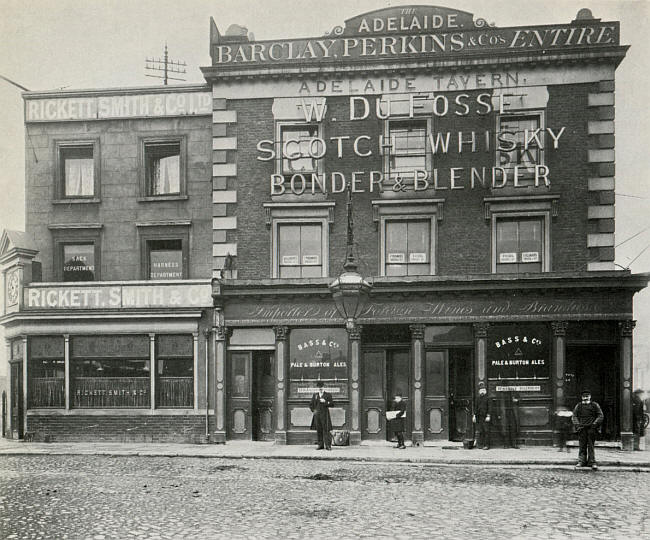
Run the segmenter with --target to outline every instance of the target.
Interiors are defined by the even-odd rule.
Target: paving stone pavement
[[[650,517],[646,503],[650,498],[650,473],[621,470],[577,471],[566,468],[510,468],[482,465],[341,462],[335,461],[174,457],[47,455],[9,456],[0,460],[0,539],[68,539],[285,538],[330,537],[339,538],[542,538],[546,539],[577,538],[650,538]]]

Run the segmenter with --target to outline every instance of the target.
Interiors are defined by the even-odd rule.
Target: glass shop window
[[[156,407],[161,408],[192,408],[194,403],[194,373],[193,340],[192,335],[161,335],[156,337]]]

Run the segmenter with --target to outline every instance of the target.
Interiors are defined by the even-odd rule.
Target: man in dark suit
[[[603,413],[598,403],[591,401],[591,392],[585,389],[581,394],[581,401],[574,407],[572,420],[578,434],[579,442],[579,461],[576,467],[590,467],[594,470],[598,469],[595,458],[595,441],[598,427],[603,423],[604,417]]]
[[[318,391],[312,395],[310,403],[310,409],[313,413],[311,429],[317,431],[318,437],[318,445],[317,450],[324,449],[331,450],[331,436],[330,432],[332,426],[329,408],[333,406],[333,402],[331,394],[324,391],[324,384],[321,380],[317,382]]]
[[[475,403],[475,412],[472,419],[477,425],[479,433],[478,434],[477,446],[481,449],[488,450],[490,445],[490,425],[491,417],[490,402],[487,394],[487,390],[483,382],[479,382],[479,387],[478,396]]]

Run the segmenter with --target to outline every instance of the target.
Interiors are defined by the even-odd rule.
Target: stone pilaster
[[[215,420],[214,442],[219,443],[226,443],[226,348],[229,331],[225,326],[221,325],[216,327],[214,334],[215,368],[215,402],[214,406]]]
[[[412,441],[413,445],[421,445],[424,441],[424,432],[423,409],[424,400],[423,377],[424,355],[424,325],[420,324],[414,324],[409,326],[411,334],[411,361],[412,383],[411,393],[412,397],[412,406],[413,422]]]
[[[275,335],[275,349],[276,363],[275,391],[276,395],[275,406],[276,421],[275,438],[275,444],[287,445],[288,418],[287,412],[289,349],[288,341],[290,330],[288,326],[277,326],[273,328]]]
[[[554,399],[555,408],[565,405],[565,388],[566,354],[566,333],[568,325],[568,321],[553,321],[551,324],[553,334],[552,341],[552,375]],[[556,443],[559,438],[557,428],[554,424],[553,429],[553,439]]]
[[[479,383],[483,383],[487,386],[487,339],[489,323],[485,322],[482,322],[473,324],[474,331],[475,353],[476,362],[475,381],[475,392]]]
[[[360,390],[360,364],[361,360],[360,346],[362,330],[362,326],[355,323],[351,328],[347,328],[348,332],[350,345],[349,349],[350,359],[350,423],[351,427],[350,436],[350,445],[359,445],[361,442],[361,413]]]
[[[620,379],[621,383],[620,392],[621,441],[623,450],[632,451],[634,447],[634,439],[632,427],[632,387],[633,365],[633,332],[637,322],[633,320],[627,320],[619,323],[619,339]]]

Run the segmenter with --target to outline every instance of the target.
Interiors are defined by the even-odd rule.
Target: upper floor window
[[[279,139],[280,147],[277,154],[280,160],[278,174],[281,174],[290,176],[296,174],[309,174],[318,172],[318,160],[311,156],[318,155],[323,150],[319,147],[320,142],[313,140],[318,137],[319,129],[317,124],[279,124]]]
[[[63,251],[63,267],[62,271],[63,277],[63,281],[91,281],[95,280],[95,246],[93,242],[87,243],[75,244],[64,243],[61,247]]]
[[[149,194],[154,196],[159,195],[165,195],[180,194],[180,145],[177,141],[173,143],[145,143],[146,174]]]
[[[171,239],[169,240],[147,240],[148,264],[149,271],[148,275],[149,279],[183,279],[183,243],[181,239]]]
[[[518,175],[523,178],[534,176],[536,165],[543,165],[543,120],[543,116],[541,112],[502,115],[498,117],[499,147],[497,151],[497,166],[502,167],[508,170],[518,167]]]
[[[265,203],[267,223],[271,230],[271,278],[302,278],[327,277],[329,270],[329,224],[333,222],[333,212],[335,203],[330,201],[304,203]]]
[[[174,223],[149,222],[137,223],[141,249],[141,279],[162,280],[187,279],[189,275],[189,235],[190,221],[179,221]]]
[[[384,136],[385,173],[391,178],[399,177],[412,180],[416,171],[428,171],[431,167],[431,158],[427,151],[427,141],[429,129],[429,119],[401,119],[397,120],[388,120],[387,129]]]
[[[405,199],[401,200],[373,200],[373,218],[379,230],[379,275],[384,276],[401,276],[434,275],[436,268],[436,223],[442,219],[443,207],[443,199]]]
[[[322,225],[318,223],[302,223],[298,224],[283,223],[278,224],[279,278],[322,277],[323,262]]]
[[[99,185],[98,181],[99,173],[99,144],[97,140],[88,141],[56,141],[57,173],[57,194],[56,199],[78,199],[85,200],[98,198]]]
[[[170,198],[186,198],[186,175],[185,171],[186,153],[186,142],[184,137],[168,138],[167,137],[142,139],[141,154],[141,192],[146,200],[152,200]]]
[[[385,242],[384,275],[391,276],[420,275],[431,275],[431,252],[432,248],[431,237],[431,220],[407,219],[386,219],[385,224]]]
[[[544,267],[544,217],[506,218],[496,218],[496,273],[516,273],[541,272]]]
[[[89,224],[53,225],[48,226],[52,232],[54,248],[54,279],[58,281],[74,282],[83,281],[100,281],[101,229],[101,224]]]

